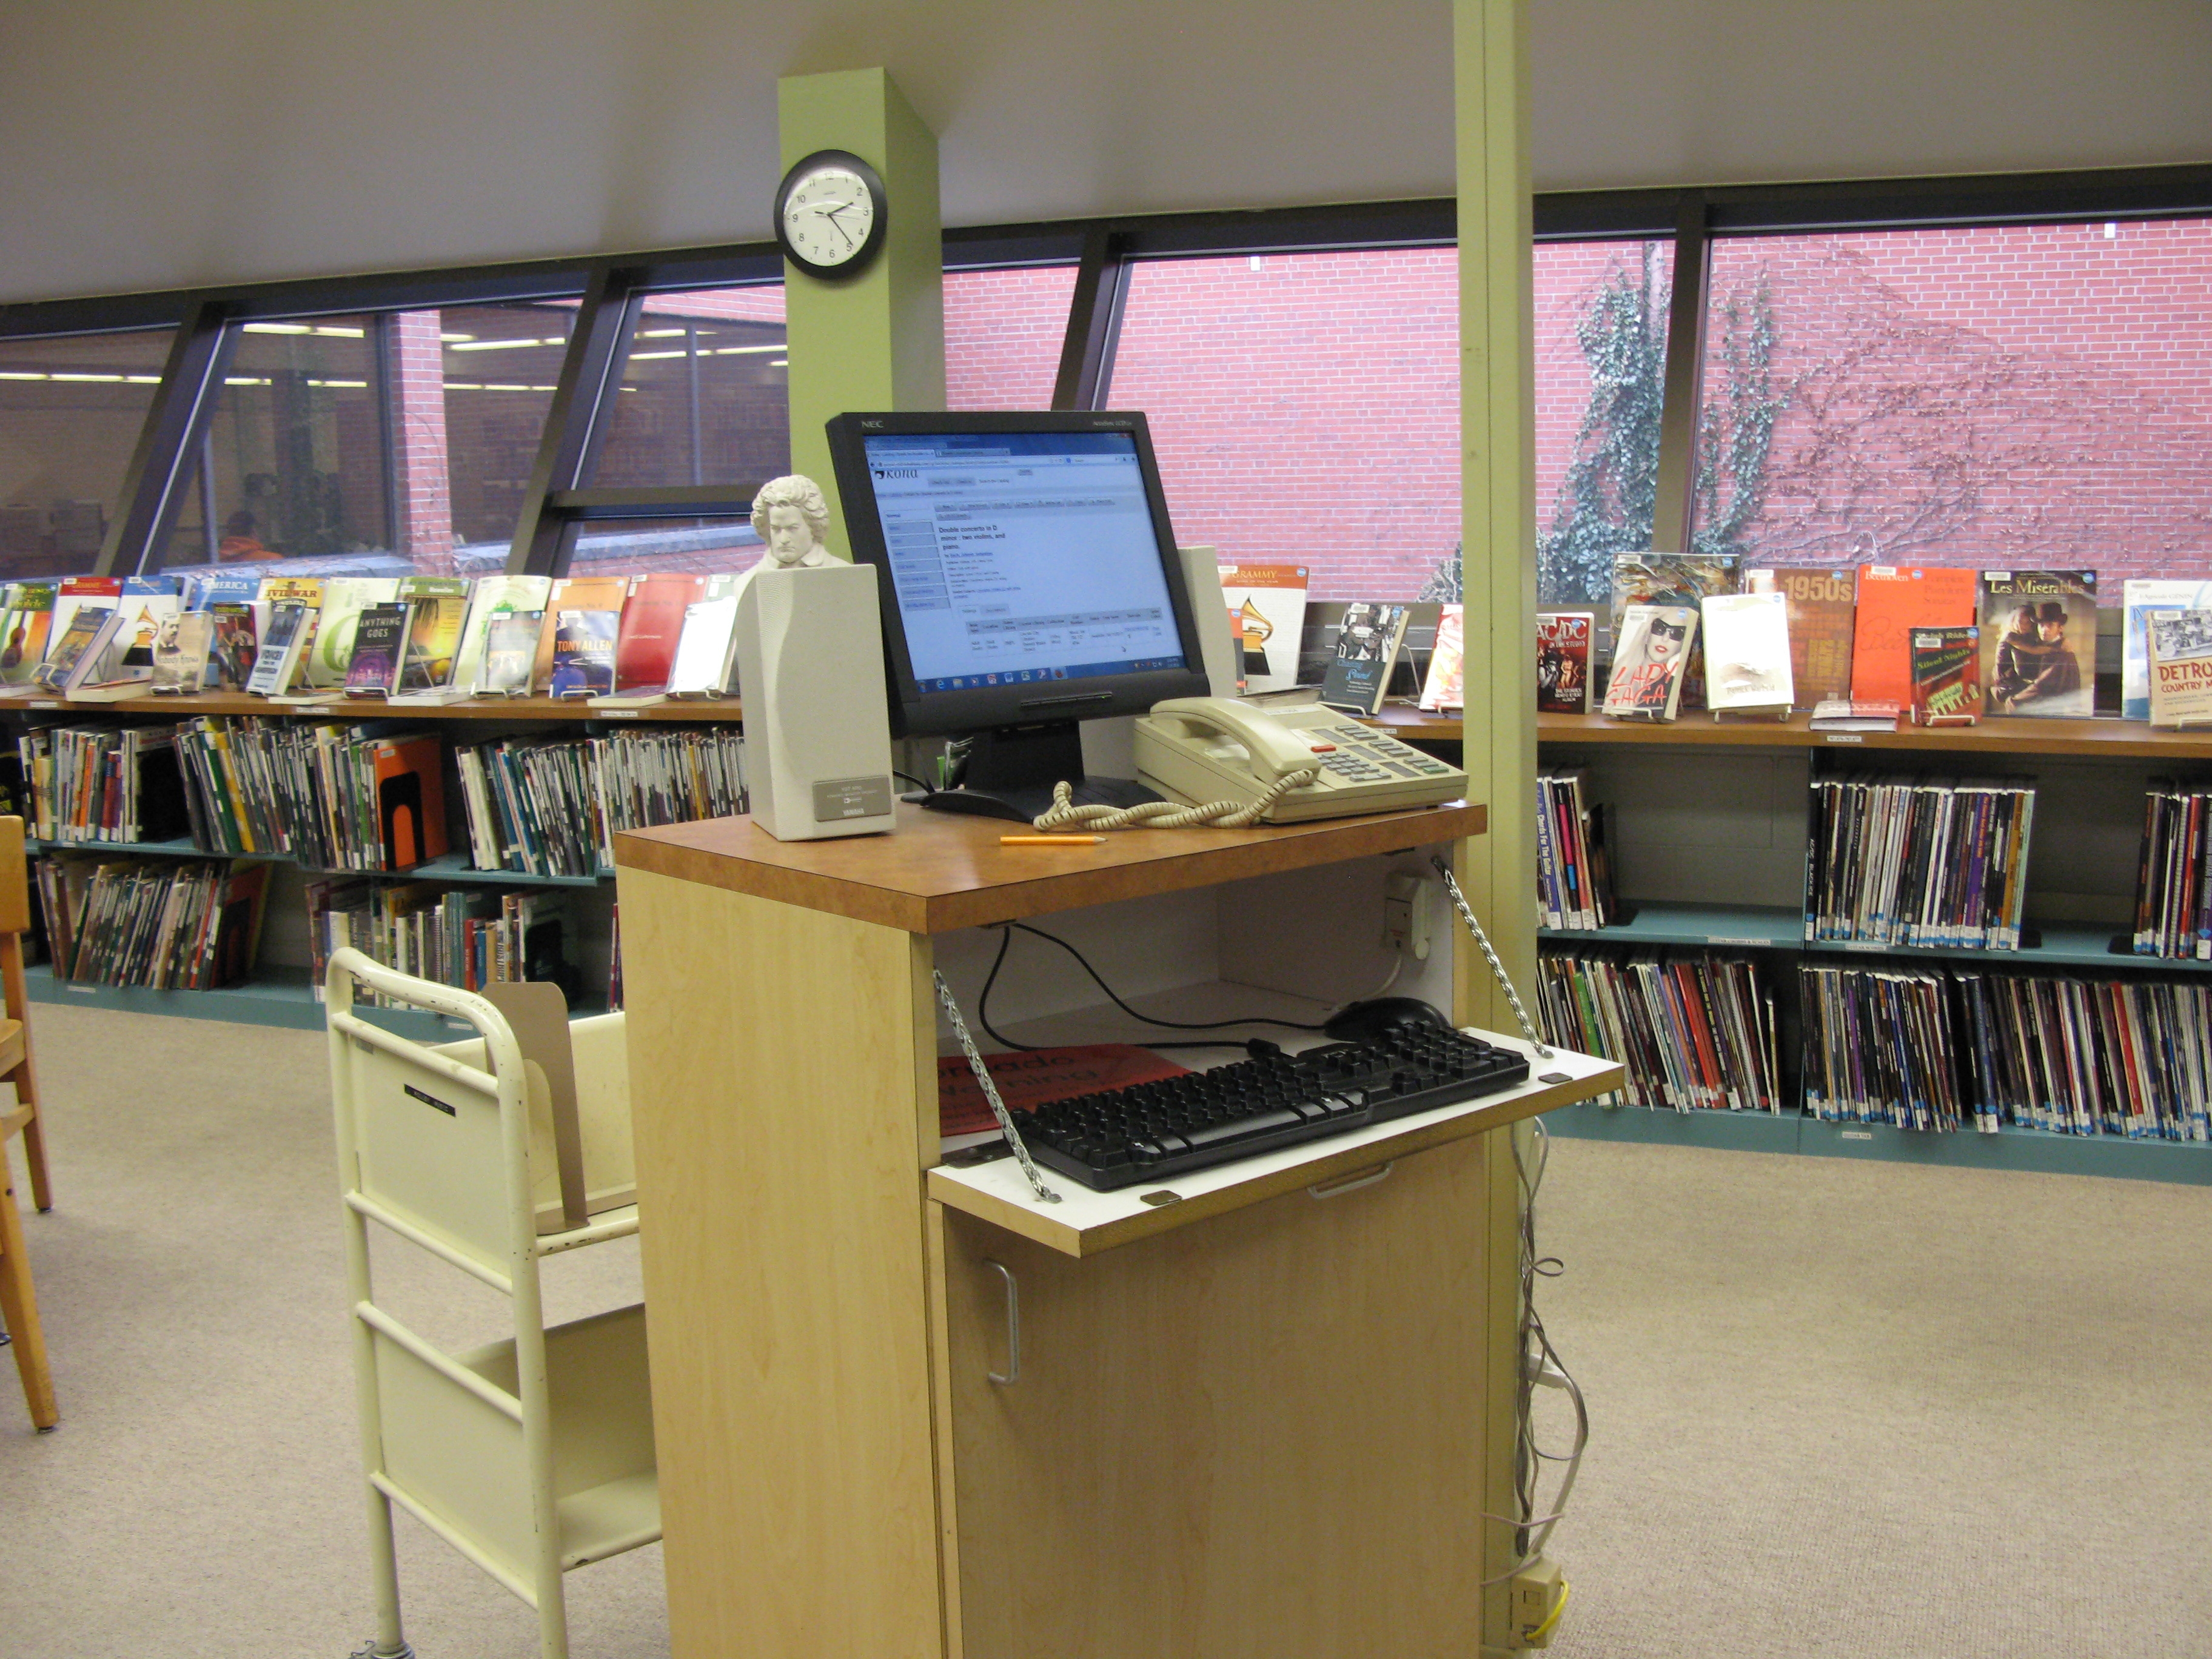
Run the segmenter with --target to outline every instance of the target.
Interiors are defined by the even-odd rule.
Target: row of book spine
[[[2027,858],[2035,799],[2033,788],[2018,781],[1978,781],[1839,776],[1814,778],[1812,786],[1804,933],[1805,941],[2009,950],[2020,947]]]
[[[2203,786],[2188,787],[2171,780],[2154,779],[2147,794],[2131,945],[2136,954],[2172,958],[2212,959],[2212,790]]]
[[[2067,1133],[2203,1141],[2212,1135],[2212,986],[2190,982],[2109,980],[1887,964],[1876,968],[1802,968],[1804,1082],[1808,1111],[1824,1119],[1937,1130],[1956,1130],[1967,1117],[1984,1133],[2013,1126]]]
[[[197,718],[177,727],[178,750],[194,844],[213,853],[283,854],[315,869],[374,872],[404,868],[443,849],[438,738],[427,732],[382,732],[374,726],[303,725],[262,716]]]
[[[308,883],[307,896],[315,993],[319,1000],[331,952],[349,945],[396,971],[472,992],[495,982],[550,975],[564,959],[562,935],[567,918],[566,896],[556,893],[495,893],[422,883],[392,884],[342,878]],[[367,1001],[382,1000],[373,993],[359,993]]]
[[[240,981],[252,971],[265,897],[268,866],[217,860],[155,860],[60,854],[36,861],[38,887],[56,979],[82,982],[158,988],[213,989]]]
[[[17,738],[17,751],[28,797],[27,831],[37,839],[58,842],[135,842],[170,838],[183,833],[182,815],[178,811],[173,733],[167,727],[63,726],[33,729]]]
[[[1574,1050],[1617,1060],[1624,1066],[1627,1103],[1652,1108],[1781,1112],[1787,1108],[1780,1072],[1775,1001],[1759,965],[1749,958],[1709,954],[1641,955],[1547,949],[1540,957],[1540,1013],[1547,1040]]]
[[[1589,799],[1585,768],[1540,772],[1535,790],[1538,896],[1540,925],[1556,930],[1592,930],[1611,925],[1619,910],[1613,894],[1603,805]]]
[[[581,878],[613,867],[611,836],[623,831],[740,813],[747,810],[741,735],[724,728],[669,728],[574,739],[510,739],[461,748],[456,758],[475,868]]]

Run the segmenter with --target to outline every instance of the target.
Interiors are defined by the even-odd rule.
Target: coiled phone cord
[[[1094,831],[1107,831],[1129,828],[1172,829],[1206,826],[1230,829],[1249,827],[1285,794],[1317,779],[1318,769],[1308,768],[1283,775],[1249,803],[1219,801],[1202,805],[1182,806],[1168,801],[1154,801],[1127,808],[1073,804],[1073,786],[1065,780],[1055,784],[1053,806],[1033,821],[1035,829],[1047,832],[1072,828]]]

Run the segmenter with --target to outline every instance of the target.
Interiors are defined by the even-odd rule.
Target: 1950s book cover
[[[2093,714],[2097,612],[2094,571],[1984,571],[1980,573],[1978,616],[1983,683],[1990,714],[2024,716],[2087,718]]]
[[[1915,725],[1972,724],[1982,712],[1979,630],[1976,626],[1914,629],[1910,639],[1912,672],[1911,716]]]
[[[1611,718],[1674,720],[1680,706],[1688,658],[1698,632],[1698,611],[1687,606],[1631,605],[1620,615],[1618,643],[1601,712]]]
[[[1594,612],[1582,611],[1539,611],[1536,617],[1537,662],[1537,706],[1540,712],[1588,714],[1590,707],[1590,652],[1595,624]]]
[[[1745,592],[1780,593],[1785,600],[1795,706],[1803,708],[1850,696],[1856,595],[1853,569],[1762,568],[1745,572]]]

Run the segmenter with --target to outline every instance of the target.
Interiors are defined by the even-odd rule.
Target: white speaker
[[[739,594],[735,633],[744,733],[744,766],[753,822],[779,840],[795,841],[891,831],[895,827],[894,791],[876,573],[872,566],[839,563],[816,568],[759,570]]]
[[[1222,588],[1217,548],[1212,545],[1178,548],[1200,637],[1203,666],[1212,696],[1231,699],[1238,696],[1241,676],[1237,659],[1237,647]]]

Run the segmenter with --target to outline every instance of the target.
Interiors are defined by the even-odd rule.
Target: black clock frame
[[[881,250],[887,231],[890,210],[887,194],[881,176],[867,161],[845,149],[828,149],[811,153],[793,164],[785,174],[777,189],[773,209],[774,235],[784,258],[812,276],[832,280],[855,276],[869,267]],[[867,235],[851,258],[831,266],[820,264],[798,252],[788,240],[783,216],[789,195],[802,179],[826,165],[847,168],[860,177],[873,206],[873,220]]]

